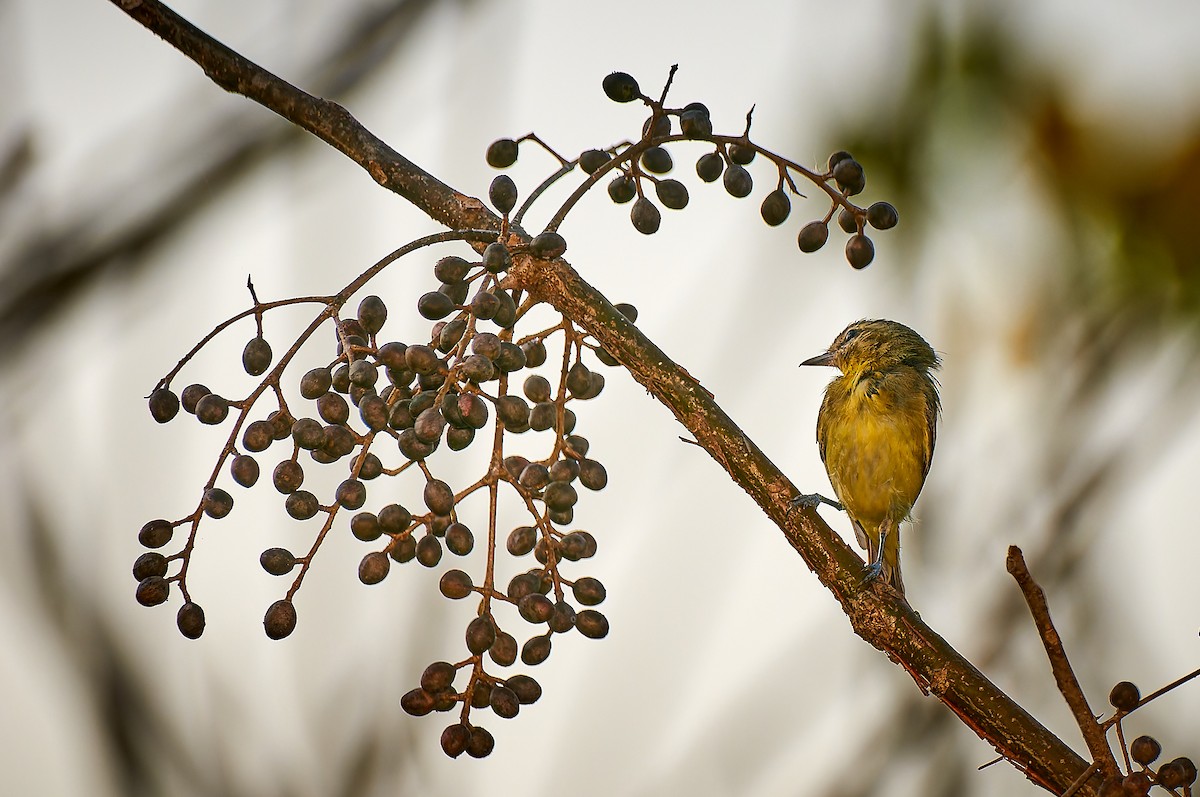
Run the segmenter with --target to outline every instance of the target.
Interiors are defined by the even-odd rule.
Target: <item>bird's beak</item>
[[[803,361],[799,366],[830,366],[834,365],[833,358],[834,356],[832,351],[828,351]]]

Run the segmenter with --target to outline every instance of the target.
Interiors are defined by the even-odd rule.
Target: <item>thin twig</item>
[[[1006,559],[1006,567],[1022,591],[1047,654],[1056,683],[1073,715],[1094,762],[1098,762],[1101,770],[1107,778],[1117,775],[1119,770],[1103,728],[1092,711],[1069,661],[1061,639],[1050,616],[1045,594],[1030,573],[1020,548],[1010,545]]]

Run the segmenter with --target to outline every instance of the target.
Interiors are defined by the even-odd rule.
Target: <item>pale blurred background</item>
[[[204,524],[190,582],[209,624],[198,642],[176,632],[177,593],[161,608],[138,607],[130,572],[143,522],[192,512],[226,433],[183,416],[159,428],[143,398],[199,337],[248,304],[247,273],[264,299],[334,291],[389,250],[437,228],[345,159],[249,101],[220,91],[195,66],[103,0],[0,0],[0,485],[0,795],[822,795],[1005,795],[1035,793],[1006,763],[976,772],[994,752],[850,630],[842,613],[770,523],[636,383],[609,368],[606,394],[576,410],[611,483],[579,504],[575,517],[599,539],[599,555],[573,568],[607,584],[608,639],[561,638],[535,675],[545,695],[513,721],[473,713],[497,738],[491,758],[447,760],[436,740],[449,715],[412,719],[397,704],[431,660],[459,658],[470,607],[437,596],[437,571],[406,564],[375,588],[357,583],[357,560],[369,549],[337,527],[296,599],[301,623],[283,643],[264,638],[261,612],[287,588],[257,565],[264,547],[306,548],[315,528],[288,519],[265,477],[253,491],[227,485],[239,503],[230,518]],[[676,171],[693,200],[646,239],[599,190],[563,225],[572,264],[613,300],[637,304],[640,328],[698,379],[804,491],[829,491],[812,434],[826,372],[795,368],[855,318],[888,316],[916,327],[943,355],[944,418],[933,468],[903,550],[910,600],[922,616],[1043,722],[1082,750],[1002,559],[1015,542],[1047,589],[1058,627],[1098,713],[1113,682],[1128,678],[1148,692],[1198,664],[1194,486],[1200,471],[1200,246],[1194,230],[1200,202],[1200,9],[1193,3],[904,2],[728,4],[261,0],[253,4],[188,0],[173,7],[209,33],[293,83],[344,104],[377,135],[450,185],[482,197],[494,173],[482,159],[490,140],[534,131],[568,156],[638,134],[643,113],[605,100],[599,81],[614,68],[630,72],[654,95],[675,62],[674,105],[704,100],[719,132],[738,133],[753,103],[755,141],[812,166],[845,147],[867,167],[865,201],[892,200],[902,225],[876,236],[877,260],[862,273],[845,265],[840,233],[816,256],[798,253],[794,234],[826,204],[796,200],[787,225],[767,229],[757,208],[774,177],[757,161],[753,198],[738,201],[693,175],[701,146],[675,146]],[[1200,695],[1193,686],[1132,717],[1126,733],[1158,735],[1166,758],[1192,754]],[[392,336],[414,341],[427,327],[410,308],[432,284],[433,252],[398,263],[373,289],[389,300]],[[237,396],[251,386],[238,361],[253,326],[244,322],[225,334],[177,379]],[[550,158],[524,146],[513,176],[526,191],[554,167]],[[265,323],[277,353],[311,314],[283,311]],[[431,462],[451,483],[466,484],[479,469],[440,452]]]

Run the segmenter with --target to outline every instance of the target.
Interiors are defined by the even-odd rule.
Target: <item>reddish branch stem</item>
[[[1021,551],[1017,546],[1009,546],[1005,567],[1016,581],[1027,603],[1050,662],[1053,675],[1059,690],[1071,711],[1094,761],[1106,777],[1119,775],[1118,766],[1107,740],[1103,726],[1097,720],[1071,666],[1061,639],[1051,619],[1045,593],[1034,579],[1028,568]]]

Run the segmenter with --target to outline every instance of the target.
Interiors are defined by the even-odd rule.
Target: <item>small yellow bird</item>
[[[887,320],[861,320],[850,325],[838,335],[826,352],[805,361],[800,365],[830,365],[842,371],[827,387],[817,420],[817,443],[835,493],[851,520],[859,543],[869,552],[868,582],[880,577],[904,596],[899,560],[899,524],[908,518],[928,473],[933,455],[940,404],[936,381],[930,372],[941,364],[936,353],[918,333],[903,324]],[[839,506],[820,495],[802,495],[793,503],[814,506],[822,501]]]

